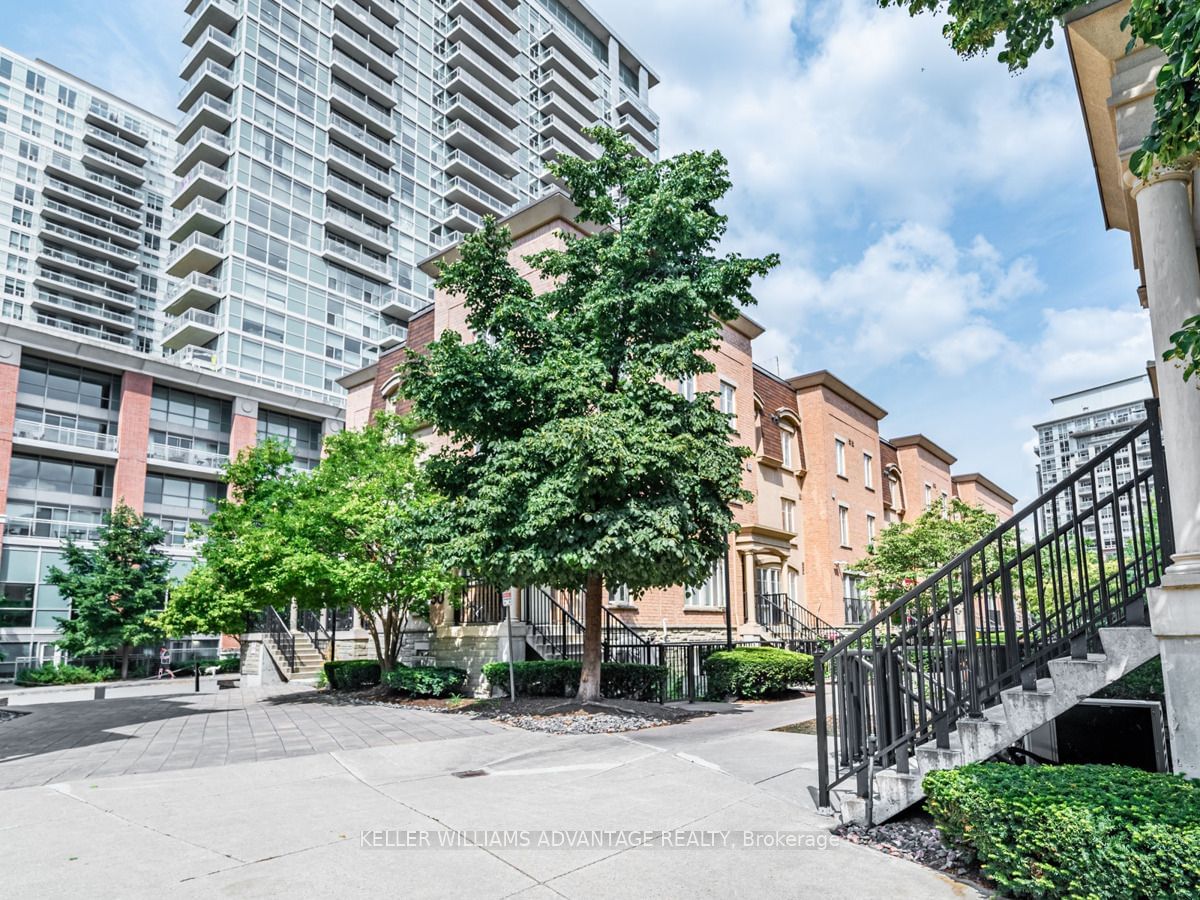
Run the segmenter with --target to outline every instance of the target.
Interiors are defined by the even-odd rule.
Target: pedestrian
[[[167,647],[161,647],[159,655],[159,661],[160,665],[158,673],[158,679],[168,676],[172,679],[176,677],[171,668],[171,660],[170,653]]]

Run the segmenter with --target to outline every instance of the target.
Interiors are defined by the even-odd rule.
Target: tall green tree
[[[740,485],[747,449],[734,443],[729,422],[708,392],[690,401],[671,388],[674,381],[714,369],[704,354],[717,346],[722,327],[753,301],[751,283],[778,263],[776,255],[760,259],[716,252],[728,222],[716,205],[731,187],[725,159],[718,153],[691,152],[658,162],[646,160],[615,132],[601,127],[590,132],[604,150],[595,162],[563,158],[553,165],[580,210],[579,220],[599,229],[525,260],[555,287],[538,295],[509,262],[511,235],[491,220],[463,242],[460,259],[442,269],[440,287],[464,299],[474,342],[446,330],[423,356],[411,355],[402,369],[404,390],[418,414],[451,442],[427,463],[432,484],[451,500],[445,549],[456,565],[494,584],[586,590],[584,655],[578,697],[582,702],[599,697],[603,585],[626,585],[635,596],[652,587],[704,583],[736,527],[729,505],[746,497]]]
[[[59,648],[74,656],[119,653],[121,678],[128,677],[130,653],[133,649],[162,640],[163,632],[155,622],[165,603],[171,561],[160,548],[166,533],[122,502],[110,513],[105,513],[95,546],[85,548],[69,540],[63,551],[65,567],[51,567],[47,579],[71,605],[72,617],[58,620],[62,636],[55,642]]]
[[[1128,47],[1131,51],[1139,42],[1159,48],[1166,58],[1156,77],[1155,117],[1141,147],[1131,155],[1130,168],[1137,177],[1149,178],[1157,167],[1192,158],[1200,151],[1200,5],[1194,0],[1131,0],[1129,12],[1120,25],[1129,35]],[[1052,47],[1054,33],[1065,13],[1084,5],[1084,0],[876,0],[881,7],[901,6],[912,14],[929,13],[946,16],[943,33],[955,51],[967,58],[986,52],[1001,44],[997,58],[1015,73],[1024,70],[1039,49]],[[1188,317],[1171,336],[1172,347],[1164,352],[1164,361],[1179,360],[1185,381],[1200,373],[1200,316]]]
[[[416,462],[421,449],[408,427],[395,416],[384,414],[362,431],[347,431],[327,438],[323,462],[312,473],[294,470],[290,450],[270,440],[241,454],[225,471],[233,495],[220,501],[201,534],[200,562],[172,596],[162,621],[171,633],[212,632],[242,633],[247,619],[269,605],[287,609],[294,600],[303,609],[355,607],[384,668],[393,668],[399,657],[404,629],[412,616],[427,617],[429,602],[458,583],[438,558],[431,532],[440,506]]]

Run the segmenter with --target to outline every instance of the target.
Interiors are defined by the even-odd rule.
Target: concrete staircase
[[[1097,629],[1103,653],[1088,655],[1086,659],[1059,658],[1049,661],[1050,678],[1039,679],[1034,692],[1016,686],[1000,693],[1001,703],[985,709],[983,719],[958,718],[948,749],[938,748],[933,740],[917,747],[907,773],[899,773],[892,767],[875,771],[870,810],[867,798],[854,796],[852,791],[834,793],[841,799],[840,816],[843,822],[883,822],[924,799],[923,776],[929,772],[987,760],[1114,681],[1156,656],[1159,646],[1148,627],[1109,627]]]
[[[270,636],[264,635],[263,645],[269,652],[277,669],[285,681],[315,681],[321,671],[325,658],[305,632],[300,630],[293,630],[291,633],[295,642],[296,671],[293,672],[285,656]]]

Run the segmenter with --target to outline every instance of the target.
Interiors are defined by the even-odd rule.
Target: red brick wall
[[[143,512],[146,474],[146,457],[149,438],[149,427],[153,381],[152,377],[143,373],[127,372],[122,375],[121,388],[121,405],[118,422],[118,459],[116,467],[113,495],[113,506],[123,502],[139,513]]]
[[[6,511],[7,490],[11,465],[13,431],[15,420],[16,395],[20,368],[18,363],[0,363],[0,515]],[[3,533],[0,529],[0,543],[3,539]]]
[[[427,307],[410,318],[408,329],[406,344],[382,355],[378,361],[375,380],[371,396],[371,412],[374,413],[387,408],[389,401],[383,395],[384,386],[394,377],[396,367],[406,359],[409,350],[421,354],[434,340],[434,325],[435,319],[433,307]],[[394,406],[395,412],[404,415],[411,411],[411,402],[406,399],[400,399]]]

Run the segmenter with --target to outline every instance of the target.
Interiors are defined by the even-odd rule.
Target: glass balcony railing
[[[43,423],[39,423],[17,420],[12,431],[15,438],[44,442],[107,452],[115,452],[117,448],[117,436],[113,434],[99,433],[87,430]]]
[[[230,460],[228,454],[200,449],[179,447],[162,443],[152,442],[147,446],[147,458],[212,470],[218,470]]]
[[[121,282],[129,290],[135,290],[137,286],[137,277],[135,273],[113,267],[103,263],[91,260],[55,247],[43,246],[38,251],[39,257],[56,261],[66,266],[87,271],[103,278]]]
[[[359,143],[386,157],[392,157],[392,146],[390,142],[380,139],[368,131],[361,125],[334,111],[330,112],[330,127],[340,131]]]
[[[137,302],[133,295],[116,291],[99,284],[52,270],[43,269],[35,278],[43,280],[85,293],[86,295],[126,305],[133,305]]]
[[[39,325],[55,328],[82,336],[111,343],[129,346],[133,345],[133,338],[128,334],[106,331],[101,328],[92,327],[69,321],[45,314],[38,314],[36,320]]]
[[[374,211],[387,216],[391,215],[390,205],[388,201],[374,194],[334,173],[330,173],[327,185],[327,190],[333,190],[342,195],[349,198]]]
[[[100,252],[108,254],[135,263],[139,261],[139,254],[135,251],[111,242],[92,237],[75,230],[50,222],[45,222],[42,227],[42,235],[52,235],[58,238],[88,247]],[[98,224],[106,221],[93,216]],[[115,229],[121,226],[110,226]],[[136,236],[131,230],[130,234]]]
[[[109,233],[119,235],[140,245],[141,239],[138,231],[52,199],[44,199],[43,209],[58,213],[88,224]],[[107,201],[97,195],[75,188],[58,179],[51,178],[47,180],[59,191],[74,197],[79,197],[104,208],[116,208],[122,215],[131,216],[135,215],[127,208]]]

